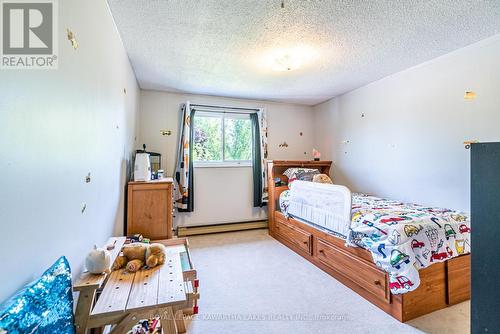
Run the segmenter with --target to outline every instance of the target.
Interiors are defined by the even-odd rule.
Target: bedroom
[[[491,311],[499,297],[493,288],[500,260],[494,250],[499,215],[498,152],[500,113],[500,3],[496,1],[392,1],[362,2],[286,0],[268,1],[189,1],[47,0],[49,14],[41,7],[28,7],[35,1],[2,0],[2,59],[0,71],[1,201],[0,209],[4,276],[0,285],[0,329],[9,321],[6,311],[61,255],[71,269],[66,292],[67,332],[85,332],[82,323],[95,324],[97,311],[82,316],[81,304],[89,287],[80,285],[93,246],[109,246],[112,260],[119,254],[120,237],[138,234],[149,240],[167,239],[166,249],[181,241],[198,276],[185,288],[193,315],[186,311],[181,321],[162,321],[163,332],[216,333],[311,333],[384,332],[474,333],[499,331],[498,315]],[[417,203],[422,207],[404,207],[377,218],[377,205],[362,207],[369,200],[358,193],[394,201],[382,204]],[[91,293],[90,309],[97,308],[111,292],[113,273]],[[311,168],[330,177],[334,185],[319,185],[306,173],[296,180],[289,168]],[[426,235],[432,225],[440,226],[425,263],[415,270],[427,242],[411,235]],[[396,230],[402,236],[395,246],[404,255],[384,258],[379,250]],[[289,194],[294,212],[280,210],[280,194]],[[121,318],[101,312],[106,331]],[[46,320],[33,309],[24,308],[20,316]],[[145,181],[138,176],[145,167],[147,179],[163,174],[160,180]],[[409,217],[418,232],[403,231]],[[37,58],[41,43],[51,49]],[[46,30],[38,30],[48,16],[51,24]],[[320,219],[321,201],[330,201]],[[440,213],[429,211],[436,207],[453,210]],[[412,278],[395,272],[410,269]],[[141,269],[134,275],[139,276],[155,269]],[[324,227],[329,218],[338,227]],[[389,235],[373,233],[378,227]],[[50,297],[42,300],[50,308]]]

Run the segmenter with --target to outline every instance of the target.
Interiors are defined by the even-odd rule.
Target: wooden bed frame
[[[451,305],[470,299],[470,254],[463,255],[440,263],[436,263],[419,271],[421,283],[416,290],[404,294],[394,295],[390,292],[388,274],[377,267],[373,262],[371,253],[365,249],[344,246],[346,241],[292,218],[286,219],[279,209],[278,201],[281,193],[289,188],[285,186],[275,186],[274,177],[287,182],[287,177],[281,174],[288,168],[296,167],[317,168],[323,173],[329,175],[331,165],[331,161],[270,161],[268,163],[269,211],[269,233],[273,237],[326,272],[351,289],[398,320],[404,322],[434,311],[445,308]]]

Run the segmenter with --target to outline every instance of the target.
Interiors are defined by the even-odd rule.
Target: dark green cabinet
[[[478,143],[471,146],[471,256],[471,333],[500,333],[500,143]]]

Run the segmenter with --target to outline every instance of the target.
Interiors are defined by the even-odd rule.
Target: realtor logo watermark
[[[58,65],[57,10],[57,0],[0,0],[1,17],[1,57],[0,68],[5,69],[56,69]]]

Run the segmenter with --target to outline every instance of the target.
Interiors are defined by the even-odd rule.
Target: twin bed
[[[352,194],[347,187],[296,180],[292,168],[317,169],[319,173],[329,174],[331,161],[268,161],[269,192],[269,231],[272,236],[340,281],[386,312],[403,322],[470,298],[470,226],[468,217],[463,213],[445,209],[425,207],[418,205],[383,199],[363,194]],[[289,189],[289,181],[293,181]]]

